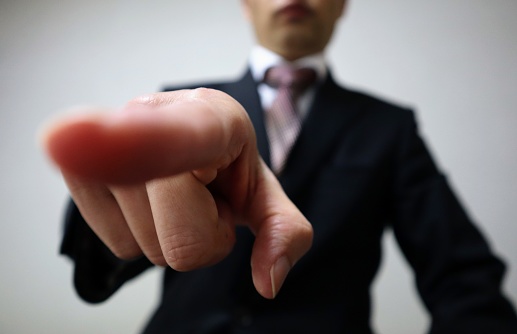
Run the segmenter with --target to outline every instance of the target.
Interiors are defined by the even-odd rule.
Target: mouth
[[[304,19],[312,15],[313,14],[313,10],[307,6],[306,6],[302,4],[290,4],[278,10],[277,14],[282,17],[283,17],[289,21],[296,21]]]

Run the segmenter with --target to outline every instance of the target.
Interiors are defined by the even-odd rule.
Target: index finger
[[[109,112],[99,112],[98,108],[91,108],[88,113],[66,116],[56,120],[46,126],[43,131],[42,140],[43,146],[52,160],[64,171],[70,174],[107,183],[135,183],[176,174],[189,170],[210,167],[219,168],[232,162],[240,153],[244,146],[255,147],[255,142],[253,128],[243,108],[234,100],[222,92],[205,89],[160,93],[135,99],[119,111]]]

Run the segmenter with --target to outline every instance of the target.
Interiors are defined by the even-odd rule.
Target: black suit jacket
[[[166,268],[161,302],[145,333],[370,333],[370,287],[381,260],[381,239],[385,228],[391,228],[415,275],[418,290],[432,317],[431,333],[517,333],[517,323],[513,308],[501,293],[500,286],[505,266],[491,252],[486,242],[470,220],[451,191],[444,176],[439,172],[418,133],[412,112],[357,92],[341,88],[330,76],[318,88],[314,102],[280,179],[286,193],[314,226],[314,241],[312,249],[292,270],[277,298],[271,301],[261,298],[253,287],[249,262],[253,236],[246,228],[238,228],[237,242],[233,251],[224,261],[212,267],[183,274]],[[62,251],[76,261],[75,282],[79,295],[93,303],[109,297],[120,285],[151,265],[145,258],[126,263],[113,257],[88,228],[73,203],[69,209]],[[261,156],[269,164],[269,151],[256,84],[249,72],[238,82],[201,85],[227,92],[245,107],[255,127]]]

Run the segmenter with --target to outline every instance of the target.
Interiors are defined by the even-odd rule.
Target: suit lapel
[[[345,130],[347,124],[358,114],[359,108],[351,93],[337,85],[330,75],[323,84],[322,84],[315,95],[314,102],[304,123],[300,134],[287,162],[283,173],[279,178],[287,194],[296,194],[304,184],[307,179],[311,177],[316,170],[322,163],[334,147],[333,143]]]
[[[359,109],[357,101],[350,92],[338,86],[329,74],[316,93],[313,104],[304,123],[300,134],[287,161],[284,171],[279,179],[287,194],[295,194],[302,188],[308,178],[310,178],[333,148],[333,142],[345,131],[346,127],[358,113]],[[247,111],[256,131],[258,151],[268,166],[270,165],[270,155],[268,139],[263,117],[263,111],[257,89],[257,84],[252,77],[251,72],[247,72],[239,81],[224,85],[221,89],[237,100]]]
[[[254,126],[256,134],[258,150],[263,159],[268,166],[270,165],[270,155],[268,139],[263,117],[263,111],[257,89],[257,84],[252,77],[251,72],[248,70],[244,77],[238,81],[230,84],[224,88],[224,91],[230,95],[240,103],[246,110]]]

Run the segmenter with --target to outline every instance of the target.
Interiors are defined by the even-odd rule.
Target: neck
[[[291,49],[287,50],[283,50],[281,49],[277,50],[261,45],[261,47],[266,49],[276,54],[284,59],[285,61],[290,62],[295,62],[300,59],[323,53],[320,51],[309,52],[306,50],[298,52],[296,51]]]

